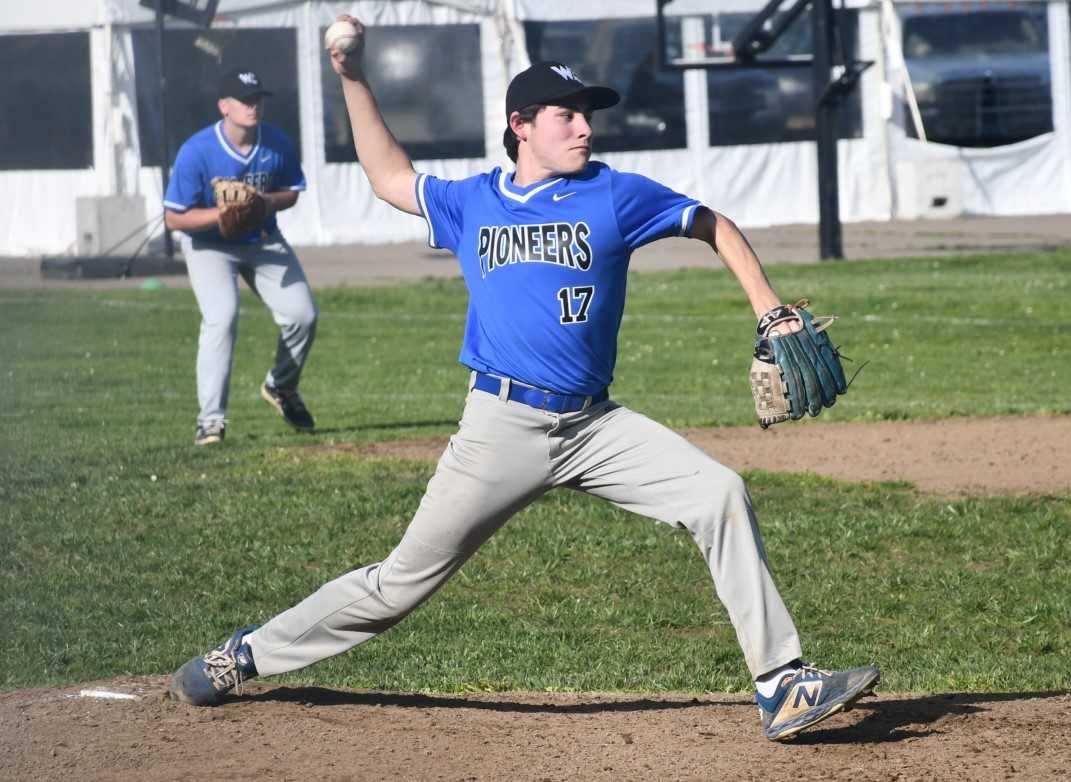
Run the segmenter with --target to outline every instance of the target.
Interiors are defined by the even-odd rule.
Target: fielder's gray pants
[[[275,231],[257,245],[210,243],[180,233],[180,240],[192,287],[202,315],[197,361],[198,424],[224,420],[227,408],[233,351],[238,329],[239,306],[238,275],[271,310],[275,322],[280,328],[274,365],[267,373],[266,382],[277,388],[296,389],[314,339],[318,314],[305,275],[293,250],[279,232]]]
[[[718,596],[728,611],[750,671],[756,677],[802,656],[797,632],[770,575],[760,535],[743,479],[667,428],[610,400],[576,413],[558,414],[542,411],[474,389],[469,393],[458,433],[451,438],[403,539],[385,560],[342,575],[247,636],[261,676],[292,671],[347,650],[390,628],[432,595],[510,517],[553,487],[570,487],[606,499],[626,509],[690,531],[710,569]]]

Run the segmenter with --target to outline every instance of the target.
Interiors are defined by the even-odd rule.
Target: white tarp
[[[486,154],[478,159],[418,161],[417,168],[440,177],[464,177],[508,162],[500,144],[505,90],[510,76],[528,65],[522,24],[526,20],[653,16],[655,0],[597,0],[568,4],[555,0],[485,0],[318,2],[307,0],[222,0],[216,25],[229,28],[296,27],[303,166],[310,184],[295,208],[280,215],[281,226],[294,244],[404,241],[424,238],[424,222],[394,210],[375,199],[358,163],[324,163],[320,30],[341,13],[354,13],[372,25],[476,23],[480,26]],[[919,213],[902,201],[911,191],[897,178],[923,177],[927,166],[938,163],[955,179],[964,213],[988,215],[1071,212],[1071,60],[1066,0],[1048,3],[1054,132],[1018,144],[990,149],[965,149],[908,139],[900,106],[906,71],[896,32],[883,25],[879,3],[848,2],[859,11],[859,57],[878,63],[862,76],[863,136],[838,142],[841,217],[844,221],[879,220]],[[89,29],[91,44],[95,168],[77,171],[0,171],[0,186],[8,206],[0,216],[0,255],[72,252],[77,240],[75,196],[143,195],[148,218],[160,212],[162,199],[159,169],[140,165],[131,28],[151,28],[154,14],[134,0],[38,0],[0,18],[0,34]],[[706,80],[703,71],[688,71],[684,78],[688,144],[684,149],[608,153],[598,156],[613,166],[649,175],[730,215],[745,227],[818,222],[816,145],[808,142],[713,147],[708,144]],[[676,0],[669,9],[679,15],[759,10],[763,0]]]

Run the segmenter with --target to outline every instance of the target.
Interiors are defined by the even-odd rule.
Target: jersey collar
[[[231,144],[224,134],[222,127],[222,120],[218,120],[215,126],[215,134],[219,143],[225,152],[231,157],[241,163],[248,164],[253,160],[259,150],[261,138],[261,126],[258,124],[257,131],[256,141],[247,155],[241,155]]]
[[[512,180],[512,176],[503,170],[500,174],[498,181],[498,187],[501,194],[520,203],[526,203],[537,194],[562,181],[562,177],[533,184],[523,188],[515,185]]]

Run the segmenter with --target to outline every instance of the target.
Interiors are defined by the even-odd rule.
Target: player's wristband
[[[787,305],[778,305],[778,306],[766,312],[759,318],[757,326],[757,335],[760,337],[765,337],[770,329],[775,325],[784,321],[798,318],[793,308]]]

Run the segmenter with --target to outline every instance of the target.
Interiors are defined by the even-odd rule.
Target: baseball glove
[[[805,307],[810,303],[805,299],[792,306],[781,305],[762,316],[758,324],[752,364],[749,377],[759,423],[763,429],[782,421],[800,419],[805,413],[817,417],[823,408],[834,406],[837,396],[847,393],[847,385],[838,348],[832,344],[826,331],[836,316],[813,316]],[[775,324],[795,319],[802,323],[802,330],[786,335],[769,334]]]
[[[217,206],[219,210],[218,229],[224,240],[240,239],[260,228],[267,216],[267,210],[265,202],[254,187],[240,180],[216,177],[211,180]]]

